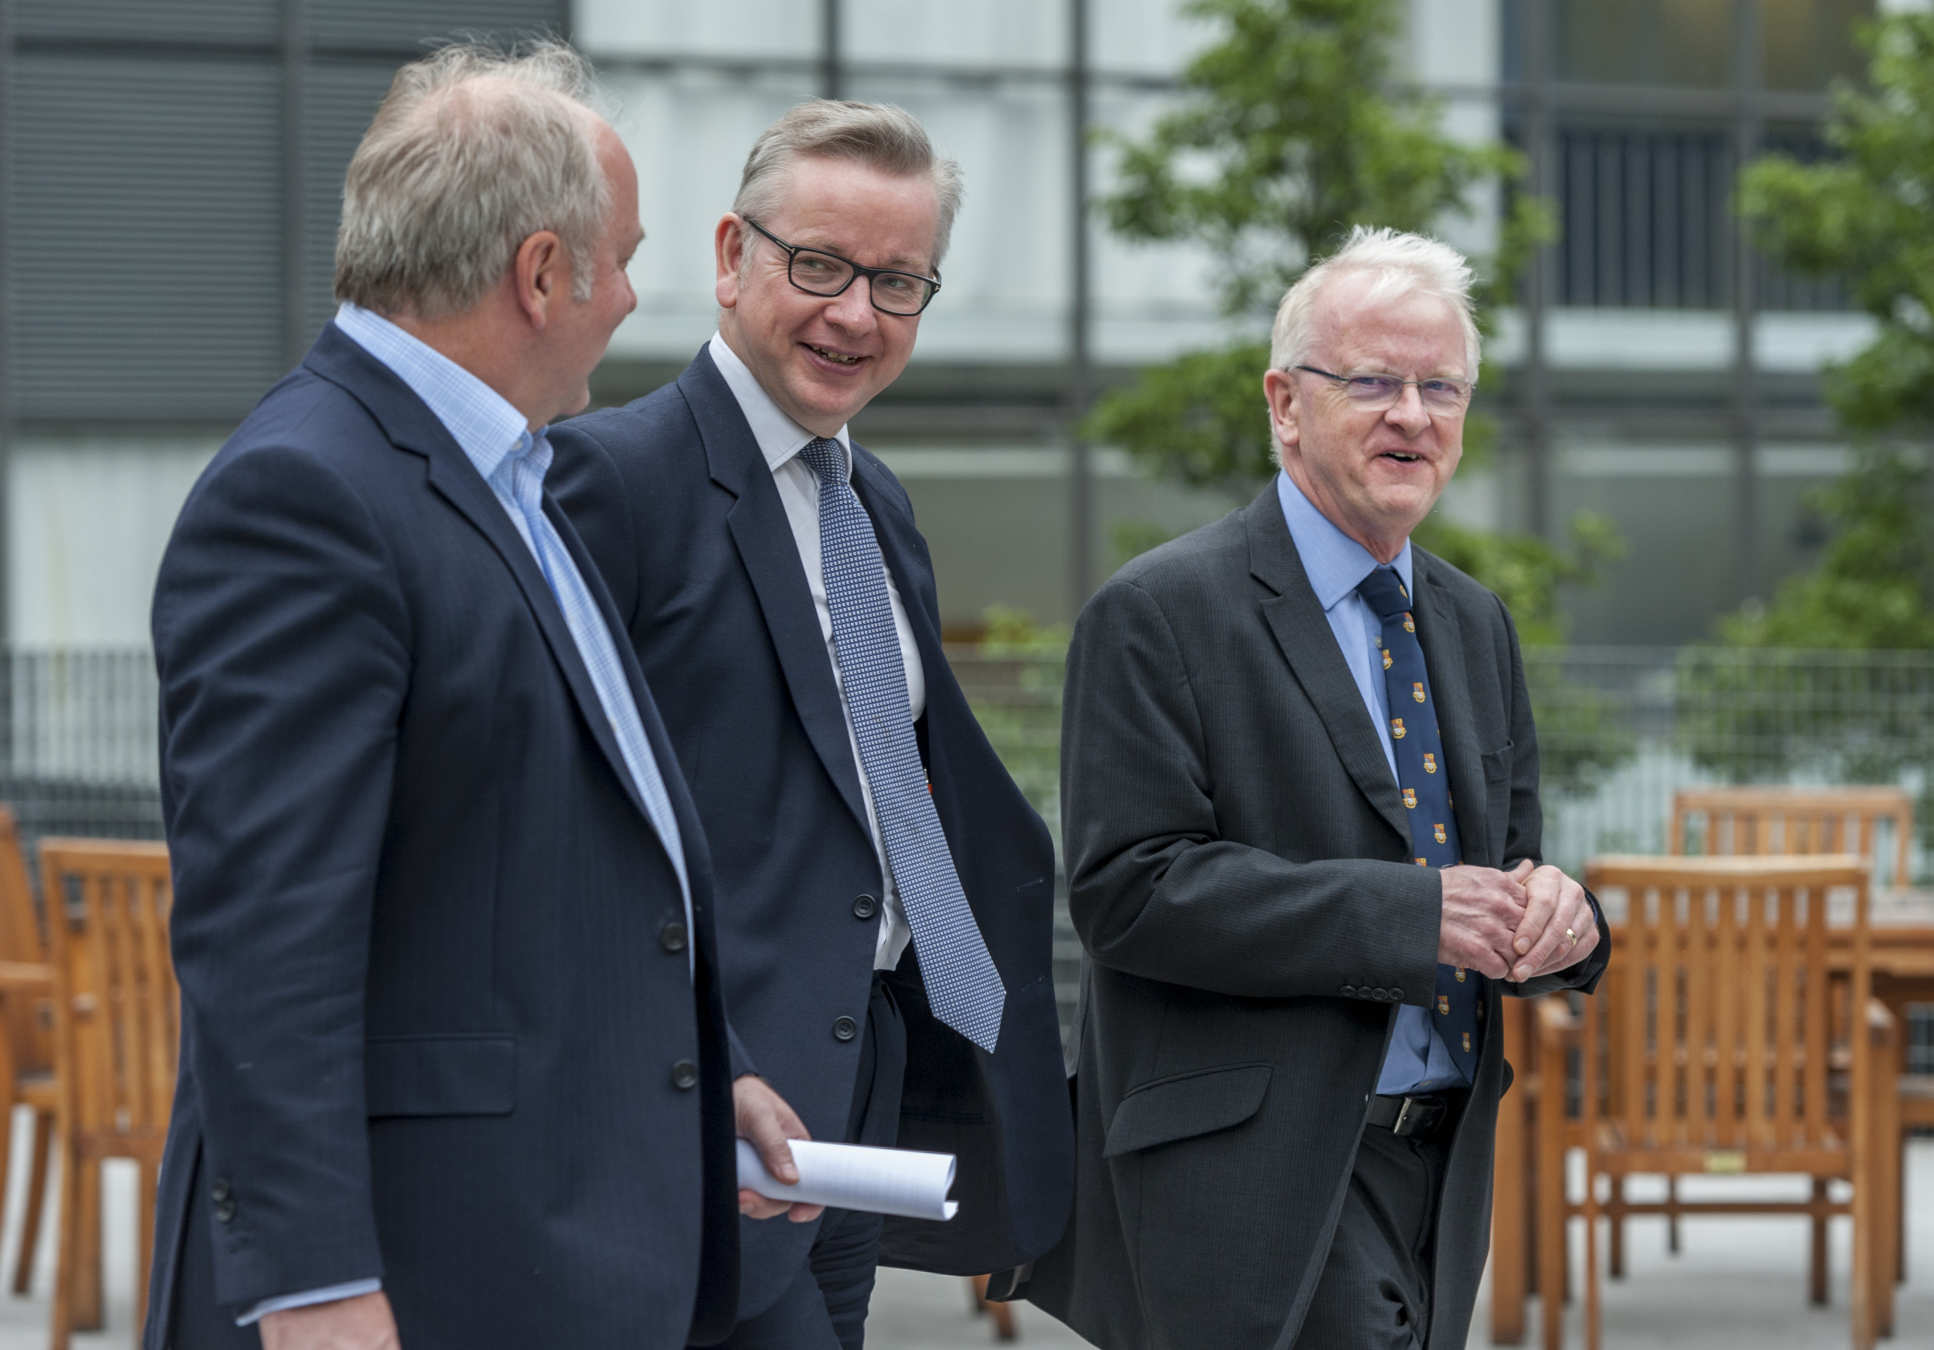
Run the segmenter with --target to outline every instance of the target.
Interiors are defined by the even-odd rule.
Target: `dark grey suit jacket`
[[[1133,561],[1091,599],[1076,627],[1068,666],[1062,768],[1072,916],[1087,951],[1077,1037],[1077,1210],[1061,1246],[1037,1263],[1026,1295],[1107,1349],[1292,1346],[1329,1247],[1397,1006],[1432,999],[1441,902],[1438,876],[1413,865],[1404,811],[1375,730],[1293,547],[1273,484],[1248,507]],[[1464,859],[1497,867],[1540,854],[1536,736],[1514,630],[1499,598],[1440,560],[1416,550],[1417,624],[1437,700]],[[1487,1037],[1469,1102],[1455,1135],[1443,1197],[1431,1344],[1463,1344],[1487,1245],[1494,1113],[1508,1077],[1497,1037]],[[1479,1012],[1494,1019],[1499,995],[1593,985],[1609,951],[1601,920],[1601,946],[1585,963],[1522,987],[1486,983]]]
[[[704,349],[675,382],[623,408],[605,410],[553,427],[555,489],[609,582],[704,822],[716,868],[724,980],[734,1033],[817,1139],[843,1138],[851,1110],[873,969],[881,877],[843,713],[808,581],[770,470],[730,389]],[[883,1263],[962,1274],[995,1269],[1038,1256],[1063,1228],[1071,1189],[1071,1135],[1051,974],[1052,840],[984,737],[943,654],[933,567],[904,490],[884,464],[855,443],[852,480],[904,602],[926,674],[926,711],[917,728],[933,796],[963,888],[1008,992],[997,1052],[986,1054],[931,1016],[912,952],[892,979],[909,1034],[898,1143],[957,1155],[959,1215],[947,1224],[889,1219],[882,1242]],[[742,1229],[742,1317],[769,1307],[800,1269],[818,1226],[769,1221]]]

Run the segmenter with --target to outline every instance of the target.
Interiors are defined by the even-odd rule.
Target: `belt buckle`
[[[1411,1131],[1409,1124],[1412,1118],[1413,1107],[1418,1099],[1411,1095],[1406,1095],[1401,1104],[1397,1115],[1391,1127],[1392,1134],[1400,1137],[1408,1135]]]

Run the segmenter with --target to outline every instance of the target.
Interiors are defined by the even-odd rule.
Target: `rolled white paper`
[[[804,1140],[788,1141],[801,1180],[795,1185],[784,1185],[771,1176],[748,1141],[737,1139],[738,1185],[770,1198],[925,1220],[947,1221],[956,1214],[958,1205],[946,1198],[955,1174],[956,1158],[949,1154]]]

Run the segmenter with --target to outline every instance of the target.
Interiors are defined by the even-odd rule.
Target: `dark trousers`
[[[1334,1238],[1296,1345],[1314,1350],[1426,1350],[1431,1311],[1434,1237],[1451,1136],[1448,1129],[1433,1138],[1398,1137],[1383,1127],[1365,1127]]]
[[[772,1307],[739,1322],[721,1346],[726,1350],[862,1350],[866,1317],[874,1284],[882,1222],[880,1215],[830,1208],[824,1215],[808,1261]],[[889,1148],[896,1142],[906,1059],[904,1020],[883,979],[874,977],[846,1141]],[[785,1223],[783,1216],[766,1222]]]

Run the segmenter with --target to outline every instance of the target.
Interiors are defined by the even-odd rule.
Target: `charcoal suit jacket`
[[[841,1139],[848,1123],[874,965],[882,871],[869,831],[844,713],[800,556],[771,472],[737,403],[707,351],[702,350],[675,382],[632,404],[571,420],[553,429],[559,495],[608,581],[664,717],[714,851],[725,986],[736,1035],[816,1138]],[[948,1224],[888,1219],[881,1259],[890,1264],[958,1273],[992,1270],[1042,1252],[1061,1232],[1071,1186],[1071,1133],[1050,964],[1054,861],[1050,835],[987,743],[943,654],[932,564],[903,488],[877,457],[854,445],[852,479],[904,603],[926,675],[926,713],[916,726],[933,796],[964,891],[1007,991],[996,1053],[986,1053],[930,1015],[911,948],[893,984],[908,1025],[908,1060],[898,1139],[902,1146],[957,1154],[959,1215]],[[771,1223],[743,1229],[743,1315],[762,1311],[799,1271],[817,1226]]]
[[[1076,626],[1067,674],[1062,771],[1072,916],[1086,951],[1077,1034],[1077,1200],[1067,1237],[1033,1268],[1024,1293],[1106,1350],[1286,1349],[1294,1344],[1335,1228],[1398,1005],[1432,1001],[1440,916],[1439,877],[1413,864],[1405,810],[1373,724],[1297,555],[1273,483],[1249,506],[1132,561],[1090,600]],[[1415,549],[1415,617],[1435,696],[1465,862],[1501,867],[1539,855],[1538,750],[1515,632],[1499,598],[1439,559]],[[1431,1346],[1463,1344],[1487,1247],[1493,1126],[1509,1071],[1491,1034],[1451,1145],[1436,1247]],[[1571,969],[1518,986],[1483,981],[1480,1013],[1494,1026],[1499,996],[1594,984],[1610,950],[1601,920],[1600,947]]]
[[[152,614],[160,687],[162,793],[175,886],[172,943],[182,991],[182,1056],[160,1192],[147,1348],[240,1345],[233,1314],[267,1298],[379,1276],[409,1350],[674,1348],[729,1326],[736,1289],[736,1214],[727,1038],[717,973],[710,859],[661,722],[626,651],[625,672],[683,832],[693,923],[552,591],[508,515],[440,421],[394,374],[332,325],[236,431],[189,494],[161,564]],[[623,631],[571,526],[551,502],[546,508],[619,640]],[[212,1286],[213,1298],[177,1308],[179,1288]]]

